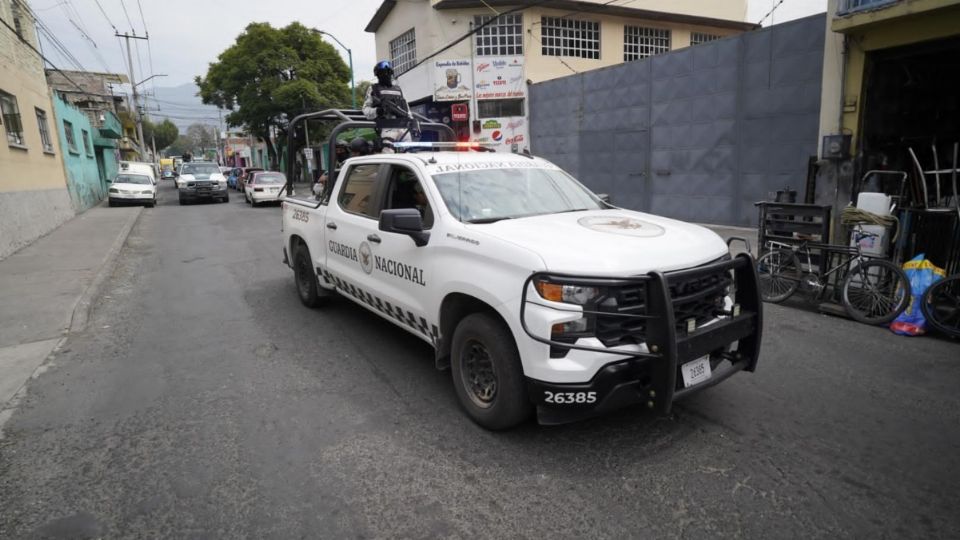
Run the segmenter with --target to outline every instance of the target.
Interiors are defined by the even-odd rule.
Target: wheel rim
[[[766,300],[775,299],[783,299],[790,295],[795,290],[799,283],[795,274],[797,269],[793,267],[791,254],[779,252],[773,252],[762,258],[758,265],[758,275],[762,298]]]
[[[461,359],[461,378],[468,397],[477,406],[481,408],[490,408],[497,398],[498,382],[496,373],[488,348],[482,343],[473,339],[466,341]]]
[[[301,255],[297,260],[297,279],[298,291],[302,298],[306,299],[309,295],[310,285],[309,267],[307,263],[306,258]]]
[[[883,320],[898,311],[905,294],[905,286],[898,273],[883,265],[867,264],[859,267],[848,283],[846,297],[849,309],[854,309],[867,319]]]

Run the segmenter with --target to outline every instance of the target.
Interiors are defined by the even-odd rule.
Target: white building
[[[503,150],[516,151],[528,147],[527,108],[527,86],[532,83],[646,57],[753,29],[756,25],[745,22],[747,0],[634,0],[627,8],[602,0],[556,0],[545,2],[534,0],[384,0],[365,30],[375,34],[378,59],[392,59],[399,82],[415,111],[452,126],[460,139],[495,143]],[[436,55],[430,56],[484,23],[480,31]]]

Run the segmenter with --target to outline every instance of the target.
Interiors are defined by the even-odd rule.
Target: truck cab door
[[[379,231],[367,238],[368,247],[373,256],[372,274],[376,276],[382,298],[394,308],[393,318],[400,320],[412,330],[433,342],[438,334],[434,307],[428,304],[433,295],[428,294],[435,257],[430,257],[433,249],[428,240],[427,245],[418,247],[409,235]],[[422,179],[414,169],[402,164],[385,165],[382,209],[417,209],[421,214],[426,232],[432,229],[434,222],[434,210]]]
[[[349,296],[362,300],[360,291],[372,293],[376,288],[375,280],[377,276],[372,275],[372,253],[363,247],[368,241],[367,237],[376,232],[378,228],[379,200],[381,196],[382,177],[385,167],[379,164],[355,164],[348,168],[332,196],[328,207],[325,224],[326,244],[323,248],[326,261],[323,277]]]

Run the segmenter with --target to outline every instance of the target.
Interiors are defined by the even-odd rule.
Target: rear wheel
[[[925,294],[921,303],[922,314],[933,329],[955,338],[960,338],[960,275],[955,275],[949,278],[941,280],[929,287]]]
[[[318,307],[321,303],[321,296],[319,292],[319,288],[317,276],[312,264],[308,248],[302,246],[297,248],[294,260],[294,268],[295,280],[299,297],[302,303],[306,306],[312,308]]]
[[[904,272],[897,266],[889,261],[876,259],[861,262],[846,275],[842,287],[842,303],[851,317],[861,323],[876,325],[889,323],[905,309],[910,300],[910,284]]]
[[[488,429],[499,430],[515,427],[530,416],[532,408],[527,396],[519,355],[512,335],[507,327],[501,321],[486,313],[475,313],[465,317],[458,325],[452,337],[451,361],[452,375],[455,391],[462,406],[474,422]]]
[[[781,249],[768,252],[757,260],[757,266],[759,282],[762,299],[768,302],[779,303],[790,297],[799,287],[801,272],[799,259],[793,251]]]

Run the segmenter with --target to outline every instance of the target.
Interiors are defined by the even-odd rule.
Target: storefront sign
[[[439,60],[434,62],[433,78],[434,96],[434,101],[458,101],[467,100],[472,97],[469,78],[471,73],[471,62],[467,60]]]
[[[498,99],[521,98],[526,96],[526,84],[524,74],[523,58],[519,57],[483,57],[476,59],[474,71],[474,89],[477,99]]]
[[[460,122],[465,122],[469,120],[469,114],[468,105],[464,103],[459,103],[451,105],[451,116],[453,121]]]

